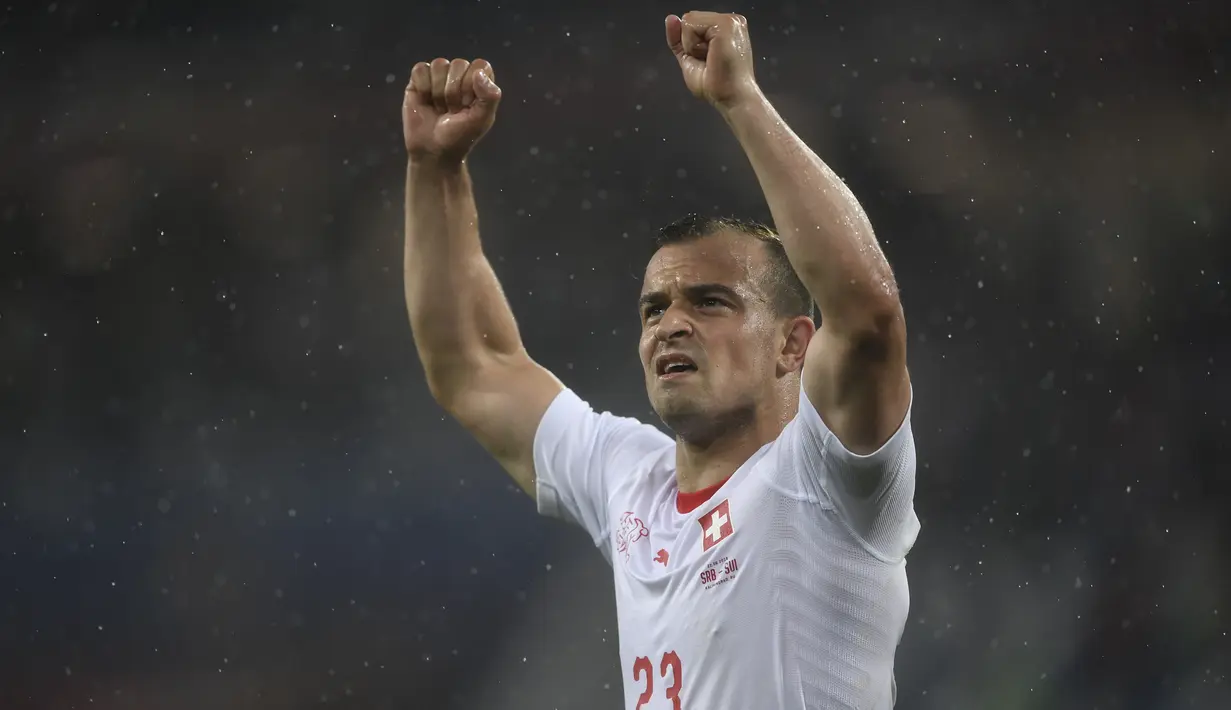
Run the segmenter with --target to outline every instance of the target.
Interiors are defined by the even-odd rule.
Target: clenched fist
[[[686,85],[692,93],[718,107],[728,106],[757,92],[753,69],[753,58],[746,20],[742,15],[711,12],[688,12],[681,17],[672,14],[666,18],[666,31],[667,43],[678,60]]]
[[[493,124],[502,92],[494,81],[494,72],[488,61],[438,58],[429,63],[420,62],[413,67],[410,81],[405,91],[402,113],[405,145],[411,159],[431,158],[461,161]]]

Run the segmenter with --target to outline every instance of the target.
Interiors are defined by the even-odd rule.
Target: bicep
[[[911,386],[906,364],[906,337],[904,320],[899,306],[894,313],[872,328],[856,331],[834,328],[823,322],[809,346],[802,375],[802,387],[829,429],[849,451],[864,454],[876,451],[898,430],[910,406]]]
[[[523,491],[535,498],[534,443],[539,424],[552,402],[564,388],[561,382],[550,372],[525,355],[512,360],[490,364],[474,372],[467,387],[453,401],[448,410],[502,466]]]

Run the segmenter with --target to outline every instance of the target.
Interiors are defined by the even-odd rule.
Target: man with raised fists
[[[638,300],[642,327],[638,348],[650,402],[673,437],[635,420],[597,412],[526,354],[515,321],[479,240],[477,212],[465,158],[492,125],[502,95],[489,62],[439,59],[414,66],[402,108],[407,153],[405,291],[415,342],[433,395],[504,467],[545,513],[583,526],[613,567],[626,707],[642,709],[891,708],[896,698],[892,664],[910,604],[904,562],[920,528],[912,506],[916,468],[904,317],[893,275],[862,208],[843,182],[787,126],[756,85],[747,21],[741,15],[693,12],[665,19],[666,38],[689,91],[718,110],[747,154],[779,232],[749,221],[689,216],[660,230]],[[819,329],[813,322],[813,301],[823,316]]]

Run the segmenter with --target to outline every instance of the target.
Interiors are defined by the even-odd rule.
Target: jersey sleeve
[[[887,562],[897,562],[903,559],[916,540],[920,525],[913,506],[916,469],[916,455],[909,407],[897,431],[875,452],[865,455],[856,454],[848,450],[828,427],[801,387],[798,415],[784,433],[786,447],[782,453],[792,459],[793,467],[804,480],[804,484],[830,505],[862,546],[876,557]]]
[[[610,531],[609,501],[613,485],[621,475],[636,475],[642,461],[670,446],[673,441],[656,428],[633,419],[597,412],[571,390],[565,389],[557,396],[541,419],[533,445],[538,512],[574,523],[587,531],[596,545],[606,552]]]

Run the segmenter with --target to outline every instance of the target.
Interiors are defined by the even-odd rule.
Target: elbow
[[[420,360],[423,367],[427,386],[432,397],[445,411],[454,416],[464,400],[469,389],[473,387],[475,377],[474,373],[478,372],[481,358],[468,357],[461,353],[446,354],[426,353],[420,352]]]
[[[451,415],[458,397],[459,388],[454,378],[447,377],[429,370],[426,379],[429,391],[434,401]]]
[[[482,399],[484,395],[507,386],[525,373],[527,365],[534,365],[524,349],[519,348],[511,353],[494,353],[489,351],[468,356],[456,354],[424,362],[427,386],[433,398],[450,416],[464,422],[468,411],[473,409],[476,399]]]
[[[455,417],[464,391],[460,378],[454,374],[442,372],[438,369],[427,367],[426,372],[426,381],[430,393],[434,401],[451,416]]]
[[[822,326],[841,336],[857,354],[860,360],[868,363],[887,362],[904,357],[906,345],[906,330],[903,310],[895,289],[890,293],[885,293],[859,299],[849,307],[831,315],[822,310]]]
[[[892,298],[887,298],[884,303],[875,304],[866,315],[867,323],[858,342],[860,348],[872,361],[883,362],[890,361],[904,353],[906,344],[906,334],[904,312],[895,292]]]
[[[904,331],[904,315],[902,306],[895,287],[867,299],[864,309],[864,318],[867,322],[867,330],[877,335],[887,337],[900,330]]]

